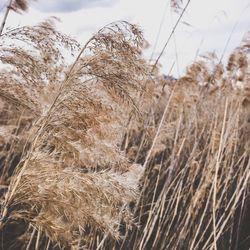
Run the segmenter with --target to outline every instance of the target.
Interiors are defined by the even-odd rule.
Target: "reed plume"
[[[25,51],[21,51],[10,48],[3,51],[2,61],[17,69],[17,74],[13,73],[13,80],[6,83],[3,99],[7,102],[22,108],[26,112],[32,111],[32,122],[29,127],[28,148],[11,180],[2,208],[3,221],[7,219],[16,220],[23,220],[38,231],[45,235],[53,242],[58,242],[63,245],[67,246],[98,244],[95,240],[104,236],[118,239],[121,235],[120,226],[122,222],[128,225],[132,223],[131,212],[129,208],[129,203],[135,200],[138,194],[137,182],[139,177],[133,174],[133,167],[119,148],[122,140],[124,125],[132,114],[138,114],[137,98],[143,89],[143,80],[146,76],[147,67],[141,56],[140,48],[143,43],[141,32],[137,27],[126,22],[113,23],[105,27],[92,37],[82,49],[78,50],[78,44],[74,41],[66,38],[54,30],[52,24],[48,21],[39,26],[46,34],[45,40],[36,47],[39,54],[38,58]],[[78,51],[78,56],[74,63],[68,67],[68,72],[60,66],[64,59],[55,44],[58,40],[63,47],[69,47]],[[35,43],[34,39],[41,39],[35,36],[38,27],[24,28],[15,35],[15,40],[19,36],[25,37],[24,41]],[[19,58],[27,61],[26,67],[19,67]],[[22,91],[12,92],[15,86],[19,86]],[[23,82],[14,82],[16,74]],[[32,244],[33,239],[29,238],[25,244]],[[18,59],[12,61],[12,56],[17,55]],[[48,70],[44,76],[45,64]],[[24,93],[28,98],[23,102]],[[14,35],[10,33],[8,38]]]

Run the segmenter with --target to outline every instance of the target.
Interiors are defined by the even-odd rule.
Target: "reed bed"
[[[250,179],[249,143],[250,127],[249,34],[243,41],[241,45],[232,52],[226,66],[213,54],[208,54],[188,67],[186,74],[178,80],[167,80],[143,58],[142,50],[145,44],[141,30],[136,26],[124,21],[109,24],[94,34],[83,47],[72,39],[56,31],[52,19],[33,27],[23,27],[1,34],[0,59],[4,66],[0,72],[0,113],[1,221],[1,249],[8,249],[248,249],[250,245],[249,211],[250,207],[249,190]],[[71,57],[71,61],[63,55],[67,52]]]

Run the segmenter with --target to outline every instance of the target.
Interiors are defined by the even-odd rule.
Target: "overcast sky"
[[[65,33],[71,35],[78,40],[84,45],[87,39],[100,28],[108,23],[118,20],[126,20],[130,22],[138,24],[142,29],[146,38],[151,46],[145,53],[146,58],[150,58],[153,51],[155,59],[168,38],[175,23],[179,15],[172,12],[169,7],[169,0],[61,0],[38,0],[33,2],[28,12],[21,15],[12,12],[7,21],[7,26],[14,27],[27,24],[32,25],[51,16],[55,16],[61,19],[61,23],[58,23],[58,28]],[[172,64],[175,63],[171,74],[177,76],[184,73],[185,67],[193,61],[197,52],[203,54],[208,51],[217,53],[219,58],[225,48],[227,41],[233,29],[234,31],[227,49],[226,56],[235,47],[239,44],[246,32],[250,30],[250,5],[249,0],[191,0],[190,4],[183,18],[183,22],[178,27],[175,34],[160,61],[162,65],[162,72],[168,74]],[[0,0],[0,8],[4,6],[7,1]],[[156,40],[158,33],[160,34],[157,44]],[[3,11],[0,16],[3,17]],[[161,23],[162,25],[159,33]]]

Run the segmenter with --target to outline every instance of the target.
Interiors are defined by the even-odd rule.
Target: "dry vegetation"
[[[0,73],[0,149],[1,249],[200,249],[250,249],[250,199],[249,195],[250,181],[250,88],[249,65],[250,40],[248,35],[239,47],[234,50],[225,66],[211,53],[188,67],[186,75],[176,81],[167,81],[143,59],[142,54],[144,43],[141,31],[137,27],[126,22],[112,23],[99,30],[82,48],[76,41],[56,31],[51,19],[36,26],[18,28],[0,35],[0,58],[2,67]],[[65,52],[75,58],[72,64],[64,58]]]

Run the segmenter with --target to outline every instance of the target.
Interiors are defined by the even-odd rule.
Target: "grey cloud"
[[[49,0],[45,1],[43,0],[39,1],[39,0],[32,4],[33,6],[41,11],[46,12],[70,12],[82,9],[83,8],[102,7],[107,7],[112,5],[119,1],[117,0]],[[1,3],[3,1],[1,0],[0,0]]]
[[[3,8],[6,7],[8,2],[5,0],[0,0],[0,10],[1,12],[5,9]]]
[[[118,0],[34,0],[36,1],[30,0],[30,2],[31,6],[43,12],[70,12],[82,9],[83,8],[104,7],[108,7],[115,4],[116,3],[120,1]],[[7,4],[7,0],[0,0],[0,12],[4,10],[4,8]]]

